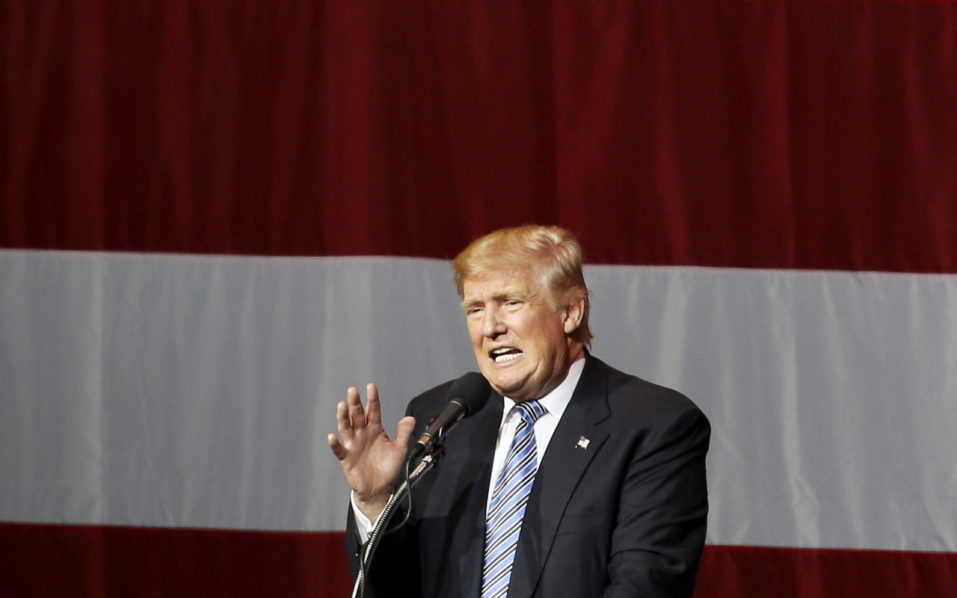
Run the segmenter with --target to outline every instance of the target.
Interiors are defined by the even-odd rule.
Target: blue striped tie
[[[512,410],[517,410],[521,417],[504,464],[494,487],[486,519],[485,544],[485,556],[483,568],[482,598],[498,598],[506,596],[515,552],[528,499],[537,469],[537,450],[533,424],[546,411],[537,401],[526,401],[515,405]]]

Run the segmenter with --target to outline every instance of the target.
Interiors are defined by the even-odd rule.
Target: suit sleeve
[[[388,532],[382,537],[368,572],[365,589],[364,598],[383,598],[419,595],[418,564],[418,553],[415,536],[411,528],[415,524],[410,522],[399,530]],[[345,537],[351,577],[354,585],[358,573],[359,557],[361,547],[353,513],[350,506]],[[402,520],[404,514],[398,509],[393,518],[393,524]]]
[[[604,593],[605,598],[619,598],[641,596],[645,598],[691,598],[705,538],[708,507],[705,462],[710,439],[710,425],[705,415],[696,406],[690,405],[656,423],[641,441],[630,462],[621,486],[618,516],[612,538],[609,566],[609,583]]]
[[[382,537],[369,568],[363,598],[384,598],[420,595],[420,589],[417,534],[415,533],[416,523],[413,515],[401,528],[386,532]],[[354,585],[359,569],[359,557],[362,546],[359,537],[354,513],[350,504],[347,522],[345,538],[351,578]],[[391,524],[393,528],[404,519],[405,504],[400,504],[392,518]],[[418,415],[416,431],[410,439],[410,448],[420,433],[419,428],[425,427]],[[413,405],[411,401],[404,414],[416,416]]]

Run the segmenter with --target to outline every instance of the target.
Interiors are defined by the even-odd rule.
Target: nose
[[[490,307],[485,310],[483,325],[483,335],[489,338],[494,338],[506,332],[507,328],[503,320],[500,316],[500,310],[496,307]]]

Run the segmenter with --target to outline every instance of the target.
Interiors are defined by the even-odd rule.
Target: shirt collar
[[[545,418],[552,414],[559,420],[571,399],[583,371],[586,357],[582,357],[571,364],[564,380],[553,390],[538,401],[546,411]],[[504,396],[504,410],[503,419],[507,417],[515,403],[512,399]]]

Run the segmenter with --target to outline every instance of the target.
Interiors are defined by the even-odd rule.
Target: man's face
[[[480,371],[486,377],[497,392],[516,401],[521,401],[540,398],[556,387],[564,378],[571,363],[582,350],[566,336],[570,318],[566,318],[565,310],[552,308],[547,291],[533,276],[507,272],[490,272],[465,279],[463,287],[463,307],[471,340]]]

